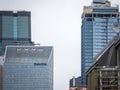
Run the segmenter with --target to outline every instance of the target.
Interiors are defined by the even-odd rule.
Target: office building
[[[4,54],[5,46],[8,45],[18,45],[22,44],[27,45],[30,43],[31,43],[31,15],[29,11],[0,11],[0,56]]]
[[[116,34],[112,29],[113,29],[112,27],[113,23],[118,22],[119,22],[119,9],[118,5],[111,5],[111,2],[107,0],[93,0],[91,5],[89,6],[84,6],[84,10],[82,14],[82,18],[81,35],[81,53],[81,66],[82,82],[83,86],[86,86],[86,73],[87,71],[91,66],[97,54],[101,52],[101,51],[108,43]]]
[[[0,90],[53,90],[53,47],[49,46],[36,46],[31,40],[31,13],[28,11],[0,11],[0,60],[4,61],[0,67]]]
[[[74,75],[72,79],[70,79],[69,84],[69,86],[70,90],[79,90],[81,87],[81,77],[77,77],[77,79]]]
[[[45,46],[8,46],[6,47],[5,56],[5,62],[3,66],[3,85],[3,90],[53,90],[53,47],[50,46],[46,47],[48,46],[43,47]]]
[[[87,73],[87,84],[88,90],[120,90],[120,37],[115,37],[106,47],[95,59],[94,63],[93,64],[90,68]]]

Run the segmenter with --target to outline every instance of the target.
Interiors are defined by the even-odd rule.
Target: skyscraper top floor
[[[0,11],[0,41],[5,41],[5,40],[9,41],[7,40],[12,41],[31,41],[31,15],[30,11]]]
[[[0,15],[9,16],[17,16],[15,15],[20,16],[30,16],[31,14],[31,12],[29,11],[24,11],[26,10],[21,11],[17,11],[17,10],[12,11],[6,10],[8,11],[0,11]]]
[[[93,0],[93,1],[90,6],[84,6],[83,11],[83,13],[98,12],[118,12],[119,10],[119,5],[115,5],[111,4],[111,2],[107,0]]]

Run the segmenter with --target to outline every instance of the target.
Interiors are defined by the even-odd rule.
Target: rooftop
[[[27,58],[26,61],[28,61],[32,60],[36,58],[36,61],[38,57],[39,60],[43,60],[46,61],[47,59],[47,62],[52,52],[53,47],[51,46],[7,46],[6,48],[5,55],[5,59],[8,63],[8,61],[12,61],[14,59],[19,61],[20,60]]]

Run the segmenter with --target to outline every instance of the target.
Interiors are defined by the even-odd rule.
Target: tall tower
[[[53,47],[49,46],[35,46],[31,41],[31,29],[30,12],[24,11],[16,11],[18,12],[10,11],[0,11],[0,54],[4,62],[1,69],[1,65],[0,68],[0,83],[2,83],[0,86],[0,90],[2,89],[3,90],[53,90]],[[3,58],[1,55],[4,55]]]
[[[5,46],[8,45],[22,44],[29,43],[31,42],[31,18],[30,20],[31,16],[31,15],[29,11],[0,11],[0,56],[4,54]]]
[[[87,71],[91,66],[94,60],[95,56],[101,52],[101,51],[108,43],[116,34],[112,29],[112,27],[113,23],[118,22],[119,22],[119,9],[118,5],[112,6],[110,1],[106,0],[93,0],[92,4],[89,6],[84,6],[82,17],[81,35],[82,42],[81,49],[82,49],[81,54],[81,63],[82,67],[81,69],[82,79],[82,83],[85,87],[86,85],[86,73]]]

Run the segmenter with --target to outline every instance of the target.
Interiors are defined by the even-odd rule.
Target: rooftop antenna
[[[75,87],[75,76],[73,76],[73,87]]]
[[[119,36],[120,30],[120,23],[116,23],[118,22],[114,23],[113,24],[113,29],[117,34],[117,36]]]

